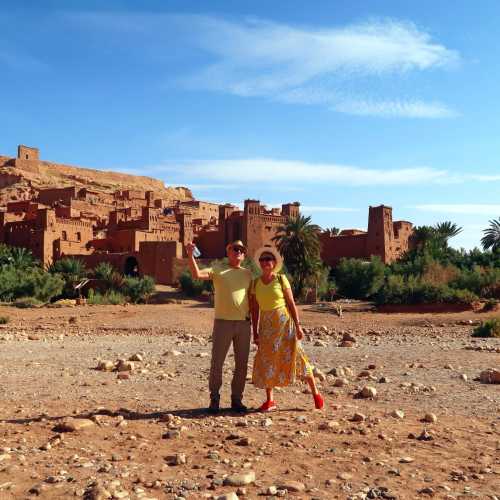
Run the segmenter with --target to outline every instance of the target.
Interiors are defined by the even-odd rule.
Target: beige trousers
[[[246,380],[250,347],[250,321],[244,320],[225,320],[215,319],[212,337],[212,353],[209,384],[209,388],[211,396],[217,396],[222,384],[222,375],[223,367],[231,342],[233,347],[235,362],[235,367],[231,387],[231,392],[232,398],[241,399],[244,391]]]

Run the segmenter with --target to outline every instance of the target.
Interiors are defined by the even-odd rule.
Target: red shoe
[[[316,393],[318,394],[313,395],[316,409],[322,409],[324,406],[324,400],[320,393]]]
[[[276,410],[277,407],[275,401],[271,400],[268,400],[264,403],[263,403],[259,409],[262,412],[267,412],[271,411]]]

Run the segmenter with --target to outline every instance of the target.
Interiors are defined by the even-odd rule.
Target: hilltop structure
[[[81,259],[91,268],[102,262],[108,262],[126,274],[145,274],[153,276],[158,283],[172,284],[185,266],[184,244],[193,240],[198,244],[205,259],[224,258],[227,243],[236,239],[244,239],[251,253],[265,243],[270,244],[278,226],[299,213],[299,203],[283,205],[282,210],[276,209],[268,210],[256,200],[246,200],[243,211],[232,205],[224,205],[194,200],[189,190],[182,188],[167,188],[158,180],[110,172],[103,172],[41,161],[38,149],[20,145],[16,158],[0,157],[0,185],[4,201],[0,210],[0,241],[9,245],[28,248],[45,265],[67,256]],[[147,189],[138,189],[144,184]],[[112,189],[118,185],[123,189]]]
[[[328,265],[334,267],[343,258],[353,258],[368,259],[372,256],[379,256],[384,263],[390,263],[396,260],[411,247],[411,237],[413,230],[412,223],[405,221],[392,221],[392,208],[384,205],[369,207],[368,230],[364,231],[353,229],[346,229],[337,234],[333,234],[329,231],[321,232],[320,239],[322,247],[321,258]]]
[[[243,210],[231,204],[219,204],[195,200],[187,188],[167,188],[161,181],[145,177],[80,168],[40,160],[39,149],[20,145],[16,159],[0,155],[0,242],[14,246],[27,248],[45,265],[67,256],[81,259],[91,269],[101,262],[109,262],[118,270],[127,274],[151,275],[159,284],[174,284],[185,266],[184,244],[194,240],[206,261],[225,257],[226,244],[240,238],[247,246],[250,257],[262,245],[274,245],[273,239],[279,227],[300,214],[300,204],[296,202],[283,204],[280,208],[269,209],[257,200],[245,200]],[[408,249],[413,224],[403,221],[392,222],[392,208],[383,206],[370,207],[368,231],[344,230],[338,236],[325,231],[320,235],[322,246],[322,259],[331,266],[335,266],[342,257],[354,257],[367,259],[378,254],[385,263],[392,262]]]

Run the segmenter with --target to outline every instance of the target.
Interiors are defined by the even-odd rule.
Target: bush
[[[155,283],[153,278],[149,276],[145,276],[141,277],[126,277],[124,280],[124,284],[122,288],[122,292],[132,303],[146,302],[155,289]]]
[[[483,322],[473,330],[472,335],[474,337],[489,338],[493,337],[500,338],[500,318],[493,318]]]
[[[389,275],[386,280],[385,284],[379,290],[375,298],[378,304],[415,304],[446,303],[469,304],[478,300],[478,296],[469,290],[454,289],[446,285],[438,285],[413,276],[406,278],[400,275]]]
[[[98,305],[120,305],[125,303],[126,299],[124,295],[118,292],[114,291],[109,291],[104,294],[98,292],[94,292],[94,290],[90,288],[87,300],[87,304]]]
[[[385,267],[379,257],[373,256],[369,262],[358,259],[342,259],[334,272],[335,280],[340,294],[347,298],[362,299],[370,298],[377,293],[382,286],[384,282]]]
[[[185,270],[179,277],[179,286],[182,291],[186,296],[191,297],[197,297],[201,296],[205,292],[211,292],[213,289],[213,285],[211,281],[203,280],[197,280],[193,278],[189,270]]]
[[[46,302],[59,295],[63,291],[64,283],[60,276],[50,274],[37,267],[30,269],[18,269],[11,266],[4,266],[0,271],[0,299],[4,301],[11,301],[23,297],[34,297],[39,301]]]
[[[86,277],[88,272],[83,262],[77,259],[66,257],[51,264],[48,269],[49,272],[54,275],[59,275],[64,281],[64,287],[62,293],[63,298],[76,298],[78,294],[74,287]]]
[[[15,307],[20,308],[35,308],[40,307],[44,305],[44,303],[40,301],[33,297],[24,297],[22,298],[17,299],[11,304]]]
[[[9,323],[10,319],[9,317],[5,316],[0,316],[0,324],[5,324]]]
[[[124,276],[117,271],[112,265],[106,262],[102,262],[95,267],[93,271],[93,275],[95,279],[99,279],[103,282],[106,289],[109,290],[119,291],[123,288],[124,284]]]

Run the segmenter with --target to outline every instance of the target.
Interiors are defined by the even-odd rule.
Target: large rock
[[[496,369],[488,369],[481,372],[479,377],[481,382],[483,383],[494,384],[500,384],[500,370]]]
[[[250,471],[246,472],[240,473],[230,475],[224,479],[224,485],[233,486],[243,486],[251,484],[255,481],[256,477],[254,471]]]
[[[78,418],[69,418],[64,420],[60,423],[56,425],[57,426],[53,429],[57,432],[71,432],[80,431],[95,427],[95,423],[90,419]]]
[[[289,492],[301,492],[305,491],[305,486],[302,482],[294,481],[290,480],[290,481],[281,482],[278,486],[278,489],[282,490],[286,490]]]
[[[375,398],[377,394],[377,390],[373,387],[369,386],[364,386],[361,391],[357,393],[357,397],[367,399],[371,399]]]

